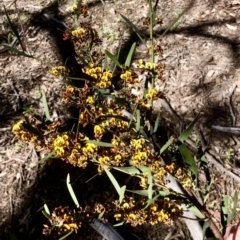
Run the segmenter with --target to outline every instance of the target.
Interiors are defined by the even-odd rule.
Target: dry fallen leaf
[[[229,28],[231,30],[236,31],[237,30],[237,26],[229,25],[231,24],[226,24],[227,28]]]
[[[238,224],[234,224],[227,227],[226,232],[224,236],[224,240],[240,240],[240,221]]]

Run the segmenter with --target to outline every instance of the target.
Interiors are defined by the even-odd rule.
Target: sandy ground
[[[162,39],[163,56],[158,57],[157,60],[166,64],[163,81],[158,81],[157,85],[182,121],[185,126],[193,120],[197,113],[201,112],[201,117],[197,126],[202,132],[207,142],[208,151],[215,160],[208,158],[209,165],[215,180],[209,203],[210,212],[216,212],[215,217],[219,222],[219,205],[222,195],[232,195],[239,185],[238,178],[233,176],[229,172],[239,175],[239,140],[237,134],[227,134],[212,130],[211,125],[219,125],[227,127],[239,127],[240,82],[239,78],[240,74],[239,56],[240,52],[240,37],[238,33],[240,29],[240,5],[238,1],[208,0],[185,1],[181,0],[170,1],[164,0],[157,3],[157,16],[161,18],[164,24],[154,27],[154,39]],[[4,116],[0,116],[0,225],[5,226],[13,224],[17,229],[30,233],[35,227],[29,223],[41,213],[36,207],[32,210],[33,201],[38,200],[38,209],[42,206],[48,194],[40,196],[36,189],[44,174],[36,163],[44,153],[38,152],[29,145],[20,142],[14,138],[10,131],[12,124],[21,118],[23,111],[31,110],[36,114],[43,115],[40,90],[44,91],[50,104],[51,112],[57,112],[60,116],[64,112],[61,108],[60,95],[65,84],[61,79],[54,79],[45,67],[65,63],[67,51],[61,48],[60,34],[41,19],[43,9],[69,24],[72,20],[68,11],[72,2],[62,3],[59,8],[46,8],[50,1],[41,1],[21,0],[17,1],[1,0],[0,5],[0,41],[4,42],[9,33],[3,9],[4,4],[12,20],[22,19],[22,25],[28,27],[24,30],[28,50],[38,59],[20,58],[6,52],[0,54],[0,78],[1,82],[0,101],[0,112],[4,109]],[[120,0],[114,3],[106,0],[104,6],[101,1],[83,1],[89,5],[93,23],[103,41],[103,48],[115,53],[120,44],[127,50],[135,40],[119,14],[126,16],[144,32],[148,31],[143,22],[148,13],[148,6],[145,1],[132,1]],[[161,115],[167,126],[172,127],[177,122],[160,101],[155,101],[155,111],[160,111]],[[136,50],[135,59],[144,57],[147,50],[145,46],[139,42]],[[163,33],[174,20],[183,12],[182,16],[162,38]],[[149,232],[149,239],[162,239],[156,229],[153,237]],[[196,131],[191,137],[193,145],[199,136]],[[186,239],[185,234],[178,231],[179,239]],[[174,229],[165,229],[167,234],[171,230],[174,235]],[[176,133],[180,129],[175,129],[168,134]],[[222,167],[218,167],[214,161],[218,162]],[[160,231],[165,227],[161,226]]]

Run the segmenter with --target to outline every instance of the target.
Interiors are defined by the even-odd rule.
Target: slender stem
[[[150,25],[149,27],[150,33],[151,49],[150,48],[151,55],[151,59],[150,59],[153,64],[154,62],[154,49],[153,34],[153,27],[154,21],[153,17],[154,15],[154,11],[153,9],[151,0],[147,0],[149,1],[149,11]]]

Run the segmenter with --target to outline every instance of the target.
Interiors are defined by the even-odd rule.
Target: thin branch
[[[231,90],[228,96],[227,97],[227,101],[229,108],[232,120],[232,126],[235,126],[236,122],[236,118],[233,110],[232,103],[232,96],[237,86],[236,83],[231,89]]]

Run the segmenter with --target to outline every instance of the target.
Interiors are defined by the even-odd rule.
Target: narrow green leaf
[[[226,230],[227,225],[227,221],[228,215],[229,203],[228,205],[229,198],[228,196],[224,196],[222,199],[221,204],[221,213],[220,211],[221,219],[221,224],[224,230],[225,228]]]
[[[120,195],[121,188],[120,187],[117,181],[110,171],[104,166],[104,169],[109,178],[116,190],[119,195]]]
[[[153,184],[152,179],[153,181],[151,172],[149,169],[148,174],[148,199],[152,199],[153,193],[153,188],[152,190]]]
[[[139,132],[140,128],[140,111],[138,108],[136,111],[137,118],[136,125],[136,131]]]
[[[214,180],[212,177],[209,183],[209,180],[208,183],[206,191],[206,195],[204,197],[203,202],[206,203],[209,197],[210,191],[212,184],[214,184]]]
[[[71,231],[67,233],[67,234],[60,238],[59,239],[59,240],[63,240],[67,238],[67,237],[73,233],[73,230],[71,230]]]
[[[204,216],[198,208],[194,206],[190,206],[192,207],[188,207],[189,211],[193,213],[194,215],[200,219],[204,219],[205,217]]]
[[[81,207],[80,206],[75,194],[71,185],[70,180],[70,176],[68,173],[67,177],[66,182],[68,190],[72,198],[72,199],[74,202],[77,208]]]
[[[142,196],[146,196],[147,198],[148,194],[148,190],[126,190],[127,192],[131,192]],[[156,194],[160,196],[165,197],[169,195],[170,195],[170,193],[168,189],[167,189],[163,191],[153,191],[152,194],[155,195],[156,195]]]
[[[144,210],[147,209],[152,203],[153,205],[154,200],[152,199],[148,199],[147,202],[146,206],[142,209]]]
[[[84,77],[78,77],[80,78],[76,77],[72,77],[66,76],[67,79],[81,81],[85,81],[96,82],[96,79],[89,75],[85,74],[84,73]]]
[[[121,14],[120,14],[121,16],[130,28],[134,31],[135,31],[140,40],[144,43],[144,41],[142,37],[146,38],[146,36],[142,33],[141,32],[136,26],[135,24],[134,24],[127,18]]]
[[[157,130],[159,126],[160,118],[160,114],[159,112],[155,121],[153,133],[155,133]]]
[[[178,147],[184,161],[188,166],[189,164],[189,167],[192,173],[196,176],[197,174],[197,166],[195,161],[190,152],[184,144],[183,143],[179,146]]]
[[[211,224],[209,220],[208,220],[204,222],[203,227],[203,237],[205,237],[206,232],[208,228],[209,228]]]
[[[135,175],[136,174],[140,174],[140,172],[135,166],[131,166],[129,167],[113,167],[114,169],[119,171],[122,172],[129,174]]]
[[[206,203],[207,199],[208,201],[209,195],[210,193],[208,191],[204,197],[203,202]]]
[[[126,59],[125,64],[126,67],[130,67],[131,62],[134,51],[135,51],[136,44],[135,41],[132,45],[130,50]]]
[[[224,215],[228,215],[229,206],[228,201],[229,203],[229,197],[228,196],[224,196],[222,201],[223,203],[221,208]]]
[[[113,167],[113,169],[126,173],[134,175],[137,174],[141,174],[145,172],[149,171],[149,168],[144,166],[140,167],[131,166],[129,167]]]
[[[233,219],[236,213],[236,211],[238,200],[238,194],[236,190],[232,199],[233,201],[233,208],[231,214],[228,214],[227,224],[229,225]]]
[[[43,207],[44,208],[42,212],[43,214],[46,218],[50,218],[51,216],[51,214],[47,205],[48,204],[44,204]]]
[[[100,175],[99,174],[98,172],[97,174],[96,174],[86,181],[86,183],[90,182],[91,180]]]
[[[121,187],[119,197],[119,201],[121,205],[122,201],[124,198],[125,197],[126,185],[125,185]]]
[[[38,164],[41,164],[55,156],[55,151],[54,150],[51,152],[46,156],[39,161],[38,160]]]
[[[192,131],[194,126],[198,119],[200,115],[200,113],[198,113],[198,114],[195,118],[187,128],[187,129],[182,132],[178,138],[178,140],[182,142],[182,143],[188,138]]]
[[[113,225],[115,227],[122,226],[124,223],[124,221],[121,222]]]
[[[137,110],[137,105],[136,105],[133,111],[133,113],[132,113],[130,118],[129,121],[128,127],[130,127],[134,119],[134,116]]]
[[[122,68],[122,66],[119,62],[117,58],[111,53],[109,51],[105,50],[105,54],[119,67]]]
[[[42,100],[44,108],[44,111],[46,118],[48,121],[52,121],[49,113],[49,109],[48,106],[46,96],[44,92],[45,91],[41,91],[42,95]]]
[[[164,144],[160,150],[160,154],[161,154],[166,150],[167,150],[169,146],[173,143],[174,139],[172,136],[167,142],[167,143]]]
[[[49,216],[51,216],[50,210],[49,209],[47,205],[48,204],[44,204],[44,209],[45,213]]]
[[[4,44],[0,45],[4,47],[4,48],[9,50],[17,54],[17,55],[26,57],[33,58],[33,56],[29,55],[24,52],[17,49],[16,48],[6,44]]]
[[[182,17],[185,12],[184,10],[181,14],[179,14],[177,18],[170,24],[169,25],[167,28],[160,37],[161,38],[175,25],[178,20]]]
[[[87,140],[86,143],[92,143],[98,146],[103,147],[114,147],[114,145],[110,143],[104,142],[93,140]]]
[[[118,49],[117,55],[117,59],[119,59],[121,51],[121,44]],[[113,69],[112,73],[114,74],[115,71],[117,66],[115,63]],[[109,68],[104,68],[107,69]],[[106,60],[106,58],[104,59]],[[108,61],[106,61],[106,62],[107,62]]]
[[[25,50],[22,42],[21,38],[17,29],[14,25],[10,19],[5,7],[4,5],[4,11],[7,18],[8,23],[13,33],[16,37],[20,44],[23,51]]]
[[[98,219],[102,219],[103,216],[105,212],[105,210],[104,210],[98,215]]]
[[[146,196],[147,198],[148,194],[148,190],[126,190],[127,192],[131,192],[142,196]],[[152,192],[155,193],[155,192],[156,191]]]
[[[47,214],[45,210],[42,210],[42,214],[48,219],[52,217],[51,216]]]
[[[82,0],[78,0],[77,3],[77,12],[76,10],[77,21],[79,19],[81,11],[80,12]]]

